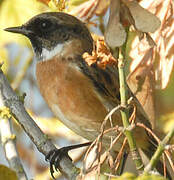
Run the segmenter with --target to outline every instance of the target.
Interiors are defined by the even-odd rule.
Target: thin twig
[[[164,153],[162,154],[163,164],[163,168],[164,176],[165,178],[167,174],[166,173],[166,161]]]
[[[172,128],[164,138],[159,144],[156,151],[152,157],[150,161],[146,167],[145,166],[144,172],[146,173],[154,169],[157,163],[160,158],[160,157],[165,150],[166,145],[167,145],[174,135],[174,125]]]
[[[127,142],[127,138],[125,138],[123,142],[122,146],[116,158],[115,163],[116,164],[115,167],[115,171],[117,171],[120,165],[122,156],[124,151],[125,146]]]
[[[169,151],[165,150],[165,154],[168,160],[173,172],[174,172],[174,164],[171,158],[171,153],[170,155]]]
[[[150,133],[153,137],[158,143],[159,145],[161,143],[160,139],[154,134],[152,130],[143,124],[141,123],[136,123],[136,125],[143,128]],[[171,158],[173,156],[171,156],[169,151],[166,149],[165,148],[164,153],[166,156],[173,171],[174,173],[174,164]],[[166,173],[166,167],[164,163],[165,168],[164,166],[164,176]]]
[[[160,143],[160,139],[153,133],[153,131],[142,123],[138,123],[140,122],[136,123],[136,125],[143,128],[152,135],[155,140],[159,143]]]
[[[15,171],[19,180],[26,180],[28,179],[25,172],[20,160],[20,159],[16,146],[16,137],[12,132],[12,128],[11,119],[7,113],[8,113],[7,110],[8,112],[7,108],[3,108],[3,103],[1,97],[0,99],[1,114],[0,121],[0,129],[1,141],[5,154],[5,156],[11,169]]]

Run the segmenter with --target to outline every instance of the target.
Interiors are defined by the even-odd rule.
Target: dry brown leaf
[[[140,39],[138,35],[133,41],[131,45],[131,50],[129,54],[130,56],[133,60],[131,63],[130,70],[130,72],[133,72],[135,68],[137,68],[140,63],[142,64],[143,63],[147,63],[148,59],[150,64],[151,63],[152,59],[152,57],[151,59],[152,54],[149,54],[149,51],[152,47],[148,44],[150,43],[146,40],[145,36],[140,42]],[[147,58],[144,58],[145,57]]]
[[[86,2],[82,3],[82,4],[77,6],[70,11],[70,13],[75,15],[86,20],[86,21],[88,20],[94,15],[98,5],[99,4],[101,0],[89,0]]]
[[[145,74],[145,79],[143,83],[142,89],[136,94],[139,101],[143,106],[145,111],[153,122],[155,111],[153,94],[154,88],[158,88],[162,89],[166,87],[169,81],[172,70],[173,72],[174,56],[174,44],[173,46],[174,39],[173,34],[174,36],[174,31],[173,4],[170,0],[160,1],[157,2],[153,0],[148,1],[142,0],[140,5],[146,5],[144,7],[150,10],[157,15],[161,22],[161,27],[154,33],[147,36],[140,41],[137,36],[132,43],[132,48],[130,52],[130,56],[131,56],[133,60],[130,69],[131,73],[129,76],[128,82],[130,87],[134,93],[137,91],[138,84],[137,78],[141,74]],[[152,48],[151,45],[153,46],[153,40],[156,46]],[[154,124],[152,122],[152,127]]]
[[[105,41],[109,47],[113,48],[118,47],[124,44],[124,43],[126,39],[126,34],[125,30],[120,22],[120,0],[111,0],[110,5],[110,14],[108,24],[105,33]]]
[[[83,18],[85,21],[89,21],[91,17],[93,17],[95,15],[100,16],[104,15],[108,8],[109,4],[109,0],[105,1],[107,0],[88,0],[84,2],[82,2],[79,6],[79,4],[75,6],[71,5],[70,8],[70,13],[75,15],[79,17],[79,18]]]
[[[105,68],[107,64],[108,65],[112,65],[117,64],[117,60],[113,57],[110,51],[106,45],[103,38],[98,38],[100,39],[97,39],[95,48],[93,49],[92,54],[93,55],[91,55],[86,52],[83,55],[84,60],[86,61],[89,66],[90,66],[94,63],[97,63],[98,66],[102,68]]]
[[[167,85],[170,79],[171,72],[173,71],[174,61],[174,29],[174,24],[173,11],[174,5],[171,0],[159,1],[157,2],[153,0],[151,0],[147,2],[146,0],[142,0],[140,4],[154,13],[156,14],[161,21],[161,27],[155,33],[151,34],[150,35],[154,42],[155,42],[156,46],[153,50],[152,54],[153,60],[152,59],[146,60],[150,63],[156,64],[154,66],[154,67],[156,83],[156,88],[160,89],[164,89]],[[141,61],[147,52],[149,48],[150,48],[148,44],[146,46],[143,39],[140,43],[136,37],[132,45],[132,49],[130,55],[132,57],[133,61],[131,65],[131,71],[133,71],[138,65]]]
[[[83,169],[85,172],[89,172],[94,164],[98,157],[98,147],[96,144],[95,146],[91,148],[91,149],[85,158],[83,165]]]
[[[54,11],[62,11],[66,8],[65,7],[66,0],[58,0],[60,1],[54,0],[36,0],[43,3],[48,6]]]
[[[167,56],[166,51],[167,51],[165,47],[165,42],[164,42],[165,40],[160,38],[161,42],[160,46],[157,47],[161,49],[160,50],[159,55],[157,51],[158,67],[156,69],[156,79],[158,83],[156,87],[156,88],[160,89],[164,89],[167,85],[169,81],[172,70],[173,72],[174,60],[174,56],[169,59],[169,58],[165,56]],[[174,47],[172,48],[173,50],[174,48]]]
[[[174,5],[172,1],[170,0],[165,0],[163,1],[161,0],[157,2],[152,0],[148,1],[148,4],[146,0],[141,1],[141,3],[144,7],[155,13],[161,21],[161,25],[160,29],[155,32],[155,33],[151,35],[155,42],[158,48],[154,49],[153,53],[155,57],[155,65],[156,63],[155,70],[155,75],[156,81],[157,83],[156,88],[160,89],[164,89],[167,85],[170,79],[171,72],[173,71],[174,61],[174,33],[174,24],[173,11]]]
[[[162,24],[160,30],[158,31],[152,36],[154,40],[155,40],[157,45],[156,54],[156,60],[157,66],[155,70],[156,72],[156,79],[159,84],[158,83],[158,88],[164,89],[167,85],[169,81],[172,70],[173,72],[174,62],[174,21],[173,14],[174,3],[171,3],[173,2],[169,0],[165,0],[158,5],[158,8],[156,12],[157,16],[161,19]]]
[[[47,4],[51,1],[49,0],[36,0],[39,1],[47,5],[49,5]]]
[[[109,0],[105,1],[107,0],[100,0],[100,2],[97,7],[95,13],[98,17],[99,16],[104,15],[107,10],[109,6],[110,2]]]
[[[146,32],[155,32],[160,26],[160,21],[157,17],[147,10],[140,6],[137,2],[133,0],[134,1],[129,1],[123,0],[123,1],[127,6],[129,9],[134,20],[134,24],[137,30],[138,29],[139,31]]]
[[[155,128],[155,113],[154,94],[154,75],[152,70],[151,72],[151,66],[142,63],[142,65],[139,65],[128,77],[127,82],[131,90],[139,101],[147,115],[153,128]],[[148,51],[151,53],[152,49]]]

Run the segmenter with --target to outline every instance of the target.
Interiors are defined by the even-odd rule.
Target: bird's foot
[[[45,159],[50,162],[50,172],[53,179],[55,179],[54,174],[53,176],[54,172],[54,167],[57,172],[59,168],[60,170],[60,162],[64,157],[68,158],[72,161],[71,157],[68,154],[68,153],[70,150],[86,146],[88,146],[92,143],[90,142],[86,143],[80,144],[64,147],[63,147],[59,149],[55,149],[50,151],[46,157]]]

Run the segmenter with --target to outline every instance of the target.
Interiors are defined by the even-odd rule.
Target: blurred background
[[[29,40],[24,36],[6,32],[2,29],[9,27],[18,26],[24,23],[32,17],[42,12],[55,11],[63,11],[77,16],[86,23],[96,40],[98,36],[103,36],[104,34],[109,17],[109,0],[58,0],[60,1],[52,0],[0,0],[0,62],[3,63],[2,69],[11,84],[11,85],[18,95],[26,94],[24,102],[26,108],[35,121],[44,132],[50,136],[58,147],[60,147],[81,142],[85,142],[85,140],[69,130],[60,122],[55,118],[44,101],[38,90],[35,77],[35,66],[36,62]],[[160,29],[154,33],[150,33],[152,37],[157,45],[155,57],[153,55],[153,67],[154,73],[153,90],[154,110],[157,117],[156,123],[158,128],[166,133],[174,123],[174,73],[173,69],[174,57],[174,29],[173,2],[168,0],[155,2],[155,0],[139,0],[140,4],[158,16],[162,23]],[[46,163],[43,155],[39,153],[35,146],[14,119],[12,122],[14,132],[17,138],[17,148],[19,152],[22,163],[29,179],[49,179],[50,175],[48,172],[48,163]],[[126,52],[127,66],[127,74],[134,72],[142,59],[141,52],[133,52],[134,48],[139,46],[140,50],[142,45],[136,44],[136,39],[139,35],[133,29],[129,34]],[[85,148],[72,152],[72,158],[78,160],[82,158]],[[9,166],[5,158],[2,146],[0,146],[0,164]],[[147,50],[145,47],[144,54]]]

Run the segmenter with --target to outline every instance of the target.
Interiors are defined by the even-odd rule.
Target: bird
[[[100,133],[101,126],[104,119],[109,112],[120,104],[119,79],[118,71],[117,67],[108,65],[104,68],[101,68],[95,63],[89,66],[83,58],[83,54],[86,52],[91,54],[94,46],[94,42],[90,32],[84,23],[74,16],[61,12],[47,12],[36,15],[22,26],[6,28],[5,30],[10,32],[17,33],[24,35],[30,40],[37,60],[36,67],[36,77],[38,86],[41,93],[54,115],[59,118],[60,121],[77,134],[90,141],[93,141]],[[149,158],[151,158],[156,149],[155,140],[150,136],[146,130],[139,127],[134,127],[133,132],[138,148],[142,149]],[[140,122],[151,128],[150,122],[141,108],[137,107],[136,122]],[[120,112],[116,111],[112,116],[113,126],[122,126],[122,121]],[[110,138],[114,134],[108,135],[106,134],[103,138],[103,144],[109,146],[110,142]],[[118,142],[114,147],[114,150],[120,151],[124,137],[121,137]],[[110,122],[107,122],[105,129],[112,128]],[[56,164],[53,159],[51,162]],[[163,169],[160,165],[159,170]],[[130,113],[133,111],[130,107]],[[129,91],[131,95],[131,91],[128,87]],[[116,131],[114,135],[117,136]]]

